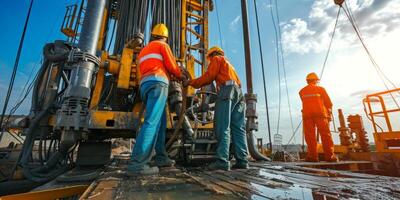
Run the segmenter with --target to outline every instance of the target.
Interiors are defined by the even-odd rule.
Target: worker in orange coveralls
[[[195,88],[199,88],[206,85],[210,84],[214,81],[216,82],[218,90],[217,100],[215,106],[215,129],[218,141],[218,145],[216,154],[217,160],[208,166],[209,170],[230,170],[229,153],[230,139],[232,138],[236,162],[232,169],[245,169],[249,168],[247,157],[248,156],[245,123],[245,104],[243,94],[241,88],[241,83],[235,70],[224,55],[224,51],[219,46],[214,46],[208,50],[207,57],[210,63],[206,72],[200,77],[196,79],[184,81],[184,85],[189,85]]]
[[[334,146],[332,138],[329,127],[329,123],[332,119],[332,103],[326,91],[323,87],[318,86],[319,80],[318,76],[314,73],[307,74],[306,80],[308,85],[300,90],[299,94],[302,101],[302,105],[303,107],[302,112],[305,140],[307,144],[307,153],[306,162],[319,162],[317,151],[317,143],[316,128],[318,129],[318,133],[320,134],[324,151],[325,157],[325,161],[332,162],[337,162],[338,160],[334,153]]]
[[[180,68],[177,64],[170,48],[167,42],[168,34],[168,28],[163,24],[156,24],[153,29],[151,35],[150,43],[145,46],[140,52],[138,58],[139,62],[140,84],[140,94],[145,106],[145,112],[143,124],[136,139],[136,143],[132,151],[131,159],[128,165],[127,175],[131,176],[159,174],[159,167],[168,167],[172,166],[176,163],[169,158],[165,148],[166,120],[166,113],[165,109],[168,96],[169,78],[174,77],[180,80],[185,80],[187,77],[184,72],[185,70]],[[153,150],[155,150],[154,162],[156,166],[150,167],[149,162],[152,157]]]

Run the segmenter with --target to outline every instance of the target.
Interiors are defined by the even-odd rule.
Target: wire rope
[[[261,61],[262,75],[263,81],[263,85],[265,100],[266,113],[267,121],[267,126],[269,141],[270,145],[269,147],[272,152],[272,142],[270,126],[270,120],[268,104],[268,98],[266,84],[265,71],[263,55],[261,40],[260,32],[259,23],[258,13],[256,0],[254,0],[254,5],[256,20],[257,29],[258,39],[259,48]]]

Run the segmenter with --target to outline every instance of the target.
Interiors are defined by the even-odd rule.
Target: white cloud
[[[311,52],[318,53],[327,49],[335,21],[338,7],[330,0],[318,0],[313,3],[310,13],[306,19],[296,18],[284,23],[282,28],[283,32],[282,36],[284,48],[287,53],[294,53],[305,54]],[[363,34],[364,38],[369,39],[375,37],[381,37],[388,33],[395,31],[400,25],[400,0],[347,0],[348,5],[353,12],[356,19],[357,23]],[[355,33],[344,13],[342,9],[335,37],[335,42],[336,48],[345,48],[358,43]]]
[[[321,85],[326,88],[334,103],[335,117],[337,117],[336,109],[342,108],[346,116],[350,114],[359,114],[363,116],[364,124],[368,133],[370,141],[374,141],[372,135],[373,130],[370,122],[364,112],[362,101],[367,94],[386,90],[359,41],[344,12],[342,10],[331,52]],[[293,18],[282,23],[282,32],[283,46],[288,59],[287,66],[297,66],[291,70],[297,70],[295,76],[301,78],[311,71],[320,72],[324,56],[318,57],[316,53],[325,53],[328,47],[336,17],[338,7],[334,5],[332,0],[316,0],[312,5],[311,10],[305,18]],[[400,81],[396,76],[400,73],[398,57],[400,38],[400,0],[347,0],[347,4],[351,9],[370,51],[384,73],[399,87]],[[285,142],[290,136],[290,131],[287,120],[284,120],[282,130]],[[297,91],[303,83],[294,80],[290,85],[293,91]],[[292,111],[298,111],[302,108],[298,102],[294,101]],[[400,127],[397,115],[393,126]],[[297,139],[301,142],[301,134],[297,134]],[[338,142],[338,136],[334,134],[334,141]],[[291,100],[296,100],[296,96],[292,93]],[[298,118],[295,114],[294,120],[296,125]],[[306,55],[300,57],[294,54]],[[395,97],[400,103],[400,97]]]
[[[237,31],[238,29],[239,22],[241,22],[241,15],[237,15],[234,19],[235,20],[231,21],[229,25],[229,29],[233,32]]]

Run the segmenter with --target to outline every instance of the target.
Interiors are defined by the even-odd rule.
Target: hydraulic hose
[[[187,87],[183,87],[182,92],[182,108],[180,111],[178,121],[175,127],[175,129],[171,137],[168,141],[166,145],[166,148],[169,149],[173,143],[177,138],[179,133],[179,131],[183,123],[185,118],[187,99],[188,87],[186,86]]]
[[[44,50],[45,61],[43,66],[38,73],[39,73],[37,81],[35,84],[35,89],[32,96],[32,104],[34,115],[30,124],[25,133],[26,137],[18,163],[19,162],[22,167],[23,173],[26,178],[30,180],[35,182],[40,183],[46,182],[53,179],[66,171],[67,167],[66,165],[61,166],[57,166],[60,162],[65,159],[69,149],[68,147],[61,148],[53,155],[47,160],[45,165],[37,168],[31,169],[29,165],[31,154],[35,140],[38,136],[36,132],[40,123],[50,112],[50,111],[54,106],[56,102],[53,102],[48,105],[42,105],[43,102],[38,102],[38,97],[40,86],[43,82],[47,71],[51,70],[52,63],[57,62],[62,62],[66,59],[68,54],[64,53],[51,53],[51,50],[55,47],[54,43],[45,45]],[[61,76],[62,69],[60,68],[60,73],[56,76]],[[45,135],[40,135],[41,139],[45,137]],[[41,108],[44,106],[46,107],[42,110]]]
[[[248,131],[247,133],[247,137],[249,153],[250,153],[251,157],[258,161],[271,161],[271,159],[260,153],[257,148],[255,143],[254,142],[254,138],[253,131]]]
[[[29,127],[26,131],[26,139],[23,146],[22,154],[20,162],[22,166],[24,176],[28,179],[35,182],[46,182],[53,179],[57,176],[66,171],[66,167],[64,166],[45,174],[39,173],[43,171],[48,171],[55,167],[58,163],[63,157],[62,153],[58,152],[51,157],[45,166],[31,170],[28,164],[31,153],[36,136],[34,132],[37,128],[41,119],[47,115],[52,106],[48,106],[45,110],[41,111],[32,121]]]
[[[55,45],[54,43],[48,43],[48,45],[47,43],[43,49],[44,53],[44,54],[47,59],[52,62],[58,62],[66,60],[69,54],[69,52],[55,54],[51,52],[52,48],[53,50]]]

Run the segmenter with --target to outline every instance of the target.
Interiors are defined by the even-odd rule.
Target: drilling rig
[[[181,193],[180,199],[191,199],[191,192],[201,194],[196,199],[274,199],[303,197],[303,199],[380,198],[400,198],[400,192],[394,189],[400,184],[400,179],[351,172],[364,172],[372,168],[371,153],[361,117],[357,115],[350,115],[346,121],[341,109],[339,113],[339,133],[341,144],[338,149],[341,154],[354,160],[340,163],[275,163],[252,162],[249,170],[216,171],[210,172],[204,169],[185,167],[191,165],[207,163],[215,158],[217,139],[214,130],[214,109],[217,89],[211,84],[196,91],[192,88],[184,88],[180,82],[170,80],[167,110],[167,132],[166,145],[169,156],[179,161],[180,166],[159,177],[150,177],[133,179],[121,178],[122,167],[129,156],[112,157],[111,151],[112,141],[119,138],[131,140],[136,138],[143,120],[144,109],[139,94],[138,54],[150,38],[150,30],[155,24],[164,23],[169,28],[170,36],[168,42],[176,58],[177,63],[196,78],[207,70],[206,54],[208,47],[208,15],[214,8],[213,0],[81,0],[67,7],[60,30],[67,38],[43,45],[43,63],[37,74],[32,92],[31,109],[29,115],[15,126],[21,126],[25,139],[18,159],[7,182],[0,182],[0,195],[25,192],[35,188],[34,192],[7,196],[3,199],[27,198],[46,199],[60,199],[70,197],[85,199],[114,199],[119,193],[119,198],[144,198],[142,191],[157,198],[158,189],[166,185],[162,198],[174,199],[171,193]],[[260,153],[254,140],[253,132],[258,130],[256,103],[257,97],[253,90],[250,38],[247,8],[247,0],[241,0],[246,79],[246,126],[248,146],[251,157],[258,162],[270,160]],[[368,105],[367,116],[371,116],[378,153],[392,153],[399,155],[398,131],[392,129],[389,113],[400,112],[400,109],[386,109],[383,96],[386,92],[367,96],[363,103]],[[384,115],[388,131],[383,130],[376,120]],[[375,110],[373,103],[380,103],[383,111]],[[385,166],[386,171],[395,171],[393,166]],[[260,151],[263,151],[262,140],[258,140]],[[344,0],[334,0],[341,7]],[[275,134],[277,141],[282,139],[281,134]],[[341,172],[329,169],[346,170]],[[286,159],[283,151],[282,160]],[[398,92],[398,89],[388,93]]]
[[[146,0],[137,1],[123,0],[83,0],[79,3],[67,7],[60,31],[66,36],[66,40],[58,40],[45,45],[43,49],[44,61],[39,71],[33,90],[31,109],[24,132],[26,138],[14,174],[22,174],[26,178],[35,182],[48,182],[73,167],[77,169],[92,168],[106,165],[110,160],[111,138],[135,138],[142,121],[144,109],[139,94],[138,54],[149,38],[149,27],[159,23],[166,24],[171,34],[168,42],[180,66],[185,67],[194,77],[205,72],[207,65],[205,56],[208,48],[208,13],[213,10],[213,2],[209,0],[176,0],[168,1]],[[203,162],[214,158],[217,143],[213,128],[213,116],[216,93],[213,84],[198,91],[191,88],[183,96],[184,89],[179,82],[171,81],[169,89],[169,96],[167,110],[167,145],[170,155],[184,163]],[[254,144],[252,132],[257,129],[256,96],[252,90],[250,50],[247,44],[246,55],[248,92],[246,96],[247,106],[247,129],[250,153],[254,159],[267,160],[267,158],[260,154]],[[245,37],[249,43],[247,11],[242,9],[246,17],[244,25]],[[194,135],[193,140],[187,141],[186,135]],[[31,155],[37,149],[38,157]]]

